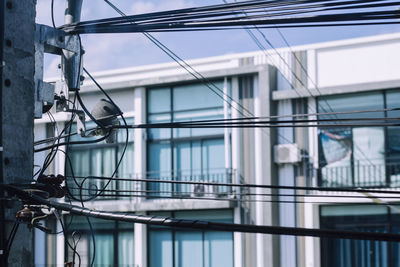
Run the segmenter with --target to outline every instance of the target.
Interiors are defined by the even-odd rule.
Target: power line
[[[400,234],[348,231],[321,229],[316,229],[292,227],[269,226],[245,224],[225,223],[214,222],[198,220],[181,219],[166,217],[142,215],[127,213],[108,212],[90,209],[50,200],[47,200],[9,185],[0,184],[0,189],[4,190],[16,195],[25,201],[29,201],[35,203],[42,204],[77,215],[115,221],[120,221],[153,225],[184,228],[188,229],[209,230],[232,232],[257,233],[282,235],[305,236],[339,238],[361,240],[383,241],[396,242],[400,241]]]
[[[194,181],[170,180],[165,179],[139,178],[127,178],[119,177],[114,179],[117,181],[142,182],[155,183],[177,184],[188,185],[199,185],[222,186],[232,187],[247,188],[253,188],[276,189],[282,189],[297,190],[310,191],[333,192],[361,193],[388,194],[400,194],[400,191],[390,189],[386,190],[370,189],[366,189],[346,187],[318,187],[296,186],[267,185],[263,185],[246,183],[241,184],[239,183],[228,183],[216,182]],[[111,177],[97,176],[81,176],[75,175],[74,178],[80,178],[84,179],[88,181],[93,180],[107,180]]]

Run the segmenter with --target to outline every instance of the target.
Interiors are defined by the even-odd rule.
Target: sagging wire
[[[177,227],[185,229],[191,229],[210,230],[230,232],[256,233],[282,235],[303,236],[324,237],[348,239],[399,242],[400,238],[400,234],[384,233],[349,231],[336,230],[328,229],[317,229],[293,227],[270,226],[245,224],[225,223],[198,220],[184,219],[179,219],[167,217],[143,215],[139,215],[128,213],[108,212],[95,210],[50,200],[42,198],[36,195],[31,194],[11,185],[0,184],[0,189],[13,194],[24,200],[53,207],[58,210],[62,210],[75,215],[98,218],[107,220],[128,222],[171,227]]]
[[[107,189],[103,192],[110,193],[114,193],[107,195],[102,193],[101,197],[127,197],[138,196],[152,198],[153,196],[156,197],[158,193],[161,196],[165,196],[173,198],[186,197],[190,198],[194,196],[197,199],[206,199],[204,198],[195,196],[203,195],[208,196],[212,199],[223,200],[239,201],[240,199],[234,197],[251,196],[271,197],[276,196],[295,197],[326,198],[346,198],[365,199],[365,193],[357,192],[359,194],[364,194],[362,195],[340,195],[318,194],[296,194],[274,193],[238,193],[234,191],[225,191],[209,192],[205,191],[203,192],[187,191],[175,190],[177,191],[165,190],[126,190],[122,189],[116,190],[111,189]],[[400,200],[400,196],[380,196],[377,198],[388,199],[396,199]],[[86,195],[91,197],[90,191],[94,190],[90,188],[83,188],[82,190],[90,192]],[[144,193],[148,195],[141,194],[133,195],[123,193]],[[76,188],[70,187],[70,190],[81,190],[81,188]],[[214,197],[215,196],[224,196],[222,197]]]
[[[197,185],[222,186],[230,187],[247,188],[281,189],[298,190],[310,191],[333,192],[361,193],[388,194],[400,194],[400,191],[396,190],[388,189],[389,190],[381,189],[369,189],[350,187],[323,187],[301,186],[294,186],[272,185],[264,185],[245,183],[227,183],[217,182],[195,181],[169,180],[156,179],[148,178],[123,178],[119,177],[115,180],[121,181],[138,182],[158,183],[165,184]],[[91,176],[75,176],[75,178],[79,178],[88,180],[109,180],[111,177]]]
[[[358,114],[363,113],[386,112],[400,111],[400,108],[389,108],[385,109],[362,110],[352,111],[330,112],[322,112],[302,114],[293,114],[273,116],[248,117],[241,118],[221,119],[204,120],[190,121],[180,121],[179,123],[183,124],[187,123],[191,123],[222,122],[227,121],[231,122],[249,120],[266,120],[264,119],[274,120],[273,123],[281,123],[283,120],[275,120],[273,119],[286,118],[296,118],[301,117],[320,116],[339,115]],[[73,136],[79,134],[75,131],[74,133],[66,134],[60,137],[52,137],[36,141],[34,143],[35,146],[39,145],[56,140],[58,138],[65,138]],[[379,118],[374,118],[350,118],[345,120],[379,120]],[[381,120],[392,120],[395,118],[381,118]],[[87,130],[90,131],[97,129],[98,128],[92,128]],[[297,122],[300,120],[293,120],[293,122]],[[318,122],[321,121],[317,119],[314,121]],[[146,125],[150,126],[154,124],[146,124]],[[339,118],[338,121],[344,120]],[[159,124],[155,124],[155,126]]]

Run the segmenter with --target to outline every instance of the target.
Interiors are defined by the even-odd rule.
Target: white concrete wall
[[[385,81],[399,79],[400,77],[399,71],[400,67],[400,41],[396,39],[369,43],[353,44],[335,47],[317,49],[316,54],[317,78],[319,87],[325,87],[363,83]]]

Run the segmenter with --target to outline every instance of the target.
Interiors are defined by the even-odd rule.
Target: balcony
[[[364,164],[357,161],[351,165],[337,166],[328,167],[328,165],[317,170],[318,176],[318,184],[322,187],[361,187],[368,188],[375,187],[373,188],[392,187],[390,188],[400,187],[400,163],[384,164]]]
[[[222,200],[229,200],[233,198],[233,187],[228,185],[235,181],[236,173],[234,169],[213,169],[208,171],[194,170],[181,170],[174,172],[149,172],[142,175],[125,175],[110,181],[109,179],[100,177],[76,178],[78,184],[84,183],[84,189],[80,190],[74,181],[69,180],[68,184],[70,188],[70,192],[78,199],[81,193],[84,200],[92,198],[97,195],[96,200],[126,200],[149,201],[165,199],[198,199],[211,200],[215,199]],[[105,191],[99,191],[106,186]]]

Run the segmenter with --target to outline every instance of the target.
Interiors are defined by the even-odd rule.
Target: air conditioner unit
[[[191,187],[191,196],[194,197],[204,197],[205,195],[205,185],[201,184],[192,184]]]
[[[191,196],[194,197],[199,198],[197,197],[211,198],[215,198],[219,196],[219,189],[217,185],[212,185],[196,184],[192,184],[191,187]]]
[[[278,145],[274,145],[274,162],[278,164],[290,163],[292,164],[297,163],[301,161],[300,149],[299,149],[297,144],[282,144]]]

